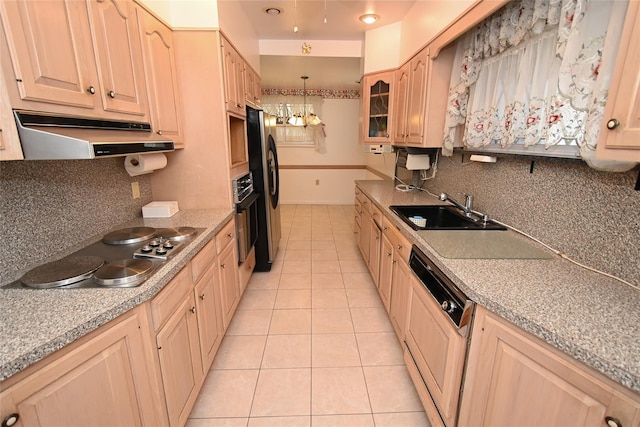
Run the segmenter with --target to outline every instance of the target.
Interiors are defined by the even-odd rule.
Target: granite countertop
[[[155,296],[215,235],[233,216],[233,209],[182,210],[169,218],[138,218],[123,224],[115,225],[113,229],[141,226],[148,226],[156,228],[186,226],[206,229],[139,287],[107,289],[0,289],[0,310],[2,317],[0,324],[0,381],[4,380],[59,349]],[[56,255],[56,259],[69,254],[99,240],[103,236],[95,236]]]
[[[388,209],[390,205],[444,204],[435,197],[420,191],[401,192],[396,190],[391,180],[356,181],[365,194],[444,272],[472,300],[630,389],[640,393],[640,291],[608,277],[586,270],[548,251],[549,259],[474,259],[444,258],[429,242],[430,232],[415,231]],[[526,239],[511,231],[494,231],[498,233],[510,233],[519,238]],[[546,250],[532,241],[525,239],[542,250]],[[456,233],[456,231],[438,231],[435,233]]]

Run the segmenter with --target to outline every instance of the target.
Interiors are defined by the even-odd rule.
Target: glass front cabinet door
[[[392,143],[393,130],[391,129],[393,121],[392,116],[393,97],[394,87],[394,78],[395,74],[392,70],[388,72],[378,73],[364,76],[363,93],[363,104],[364,108],[363,123],[363,138],[365,143],[388,144]]]

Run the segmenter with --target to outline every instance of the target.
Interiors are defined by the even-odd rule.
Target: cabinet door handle
[[[90,86],[87,88],[87,92],[93,95],[94,94],[96,93],[95,87],[94,86]]]
[[[226,264],[224,263],[222,263],[221,266],[221,268],[225,268]]]
[[[205,295],[203,292],[203,294],[199,296],[200,301],[201,300],[205,300]]]
[[[194,306],[192,306],[190,310],[191,312],[195,314],[196,312],[196,307]]]
[[[2,427],[10,427],[15,425],[18,421],[20,417],[18,413],[13,413],[4,418],[2,422]]]
[[[402,249],[402,245],[398,244],[397,247],[398,250],[401,250]]]
[[[613,118],[613,119],[608,120],[607,125],[607,129],[612,130],[616,128],[620,125],[620,123],[617,119]]]
[[[233,236],[233,235],[231,232],[226,235],[231,239]]]
[[[162,130],[159,130],[156,132],[158,135],[162,135]]]
[[[117,96],[116,95],[114,91],[112,90],[108,92],[108,96],[113,99]]]
[[[390,257],[392,256],[392,253],[391,252],[387,252],[387,256]]]
[[[606,416],[605,419],[606,422],[609,427],[622,427],[622,423],[617,419],[609,416]]]

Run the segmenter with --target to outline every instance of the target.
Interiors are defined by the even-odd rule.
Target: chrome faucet
[[[441,193],[439,197],[441,201],[448,201],[463,211],[467,217],[472,217],[472,210],[473,196],[465,193],[465,206],[450,197],[447,193]]]

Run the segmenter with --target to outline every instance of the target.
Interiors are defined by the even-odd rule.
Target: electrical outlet
[[[319,185],[319,179],[316,179],[315,181],[315,185]]]
[[[136,182],[132,182],[131,185],[133,199],[137,199],[140,198],[140,189],[139,184],[136,180]]]

